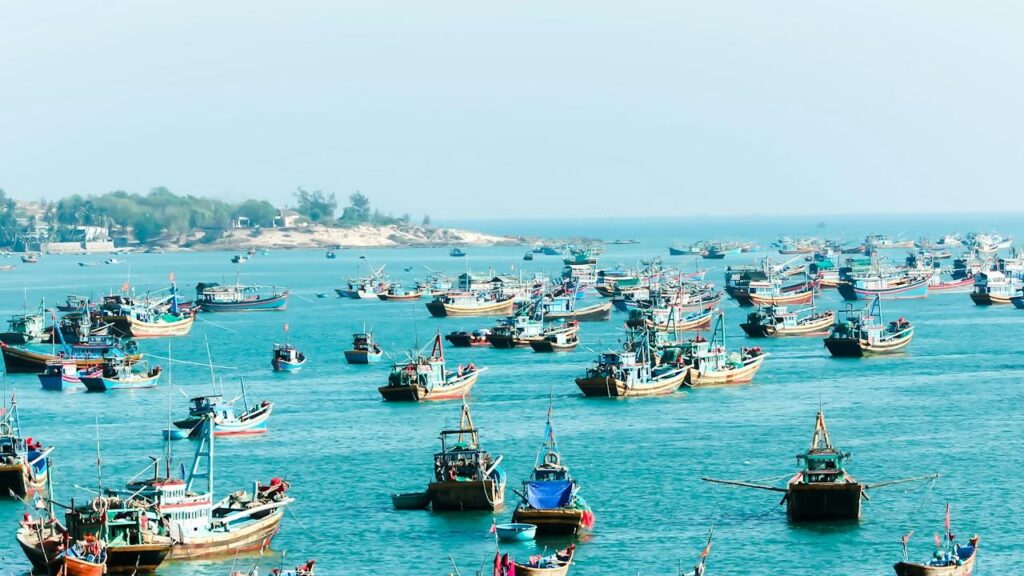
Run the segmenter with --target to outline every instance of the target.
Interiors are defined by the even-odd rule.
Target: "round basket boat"
[[[524,541],[533,540],[536,534],[537,526],[533,524],[521,523],[509,523],[507,524],[500,524],[495,527],[498,538],[503,541]]]

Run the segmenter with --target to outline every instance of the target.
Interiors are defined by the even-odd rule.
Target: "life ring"
[[[9,435],[11,432],[11,425],[6,421],[2,421],[0,424],[0,435]]]
[[[551,466],[558,466],[560,463],[560,457],[558,453],[552,452],[548,452],[544,458],[544,463]]]
[[[107,502],[105,498],[101,497],[96,497],[98,498],[93,499],[91,506],[94,512],[99,513],[104,513],[107,509]]]

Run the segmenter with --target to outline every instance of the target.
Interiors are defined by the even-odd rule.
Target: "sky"
[[[166,186],[176,193],[288,203],[297,187],[336,193],[342,200],[358,189],[386,213],[430,214],[434,219],[906,212],[1023,211],[1024,3],[1007,1],[885,0],[833,1],[620,1],[410,2],[402,0],[177,1],[105,0],[100,2],[0,0],[0,187],[16,198],[35,199]]]

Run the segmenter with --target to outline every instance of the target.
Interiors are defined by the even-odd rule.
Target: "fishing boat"
[[[832,311],[818,312],[814,306],[791,310],[784,306],[766,306],[748,314],[746,322],[739,324],[746,335],[753,338],[770,337],[809,336],[822,336],[828,334],[834,322],[835,315]]]
[[[893,565],[897,576],[971,576],[977,556],[979,538],[976,534],[970,538],[967,545],[960,544],[951,530],[950,507],[947,502],[945,518],[945,530],[943,535],[935,534],[936,549],[931,558],[923,562],[913,562],[909,560],[908,551],[908,543],[913,532],[901,537],[903,552],[903,560]]]
[[[499,467],[502,457],[492,458],[491,454],[480,446],[478,430],[473,423],[469,407],[464,401],[461,408],[459,428],[442,430],[440,434],[441,452],[435,453],[433,462],[434,476],[427,488],[434,511],[453,510],[457,511],[478,510],[500,511],[504,506],[506,479],[504,471]]]
[[[677,348],[667,350],[668,355],[663,355],[663,362],[670,362],[687,367],[683,385],[692,388],[706,386],[739,384],[751,382],[763,363],[768,354],[759,347],[742,348],[740,352],[729,352],[725,344],[725,320],[723,312],[719,312],[710,341],[699,334],[693,339]]]
[[[377,389],[385,401],[432,401],[457,399],[465,396],[476,382],[479,376],[487,368],[477,368],[472,362],[464,367],[460,364],[456,370],[450,372],[446,367],[442,337],[437,332],[432,341],[430,354],[425,356],[421,350],[409,354],[406,362],[397,362],[393,366],[386,385]]]
[[[704,252],[706,243],[702,242],[698,242],[690,245],[671,245],[668,249],[670,256],[699,256]]]
[[[109,336],[111,324],[93,324],[90,313],[83,310],[65,314],[55,323],[45,328],[41,344],[57,344],[61,343],[74,344],[88,341],[91,336]]]
[[[14,265],[0,265],[0,272],[9,272],[14,270],[16,266]]]
[[[45,301],[40,301],[38,309],[34,312],[25,311],[24,313],[12,316],[8,321],[9,330],[0,334],[0,340],[8,344],[21,345],[38,343],[43,340],[45,333]]]
[[[98,373],[80,375],[80,381],[89,392],[103,392],[113,390],[124,390],[154,388],[159,384],[159,380],[162,370],[160,366],[150,368],[144,367],[139,372],[139,365],[132,366],[122,357],[112,357],[105,362]]]
[[[93,367],[87,372],[80,372],[75,361],[66,359],[56,359],[47,363],[43,372],[37,375],[43,389],[53,391],[68,391],[83,388],[82,376],[98,376],[103,368]]]
[[[325,257],[328,259],[336,259],[337,255],[335,251],[333,250],[329,250],[325,253]]]
[[[274,343],[273,348],[272,367],[275,372],[288,372],[292,373],[300,371],[303,367],[307,359],[304,353],[297,350],[294,345],[287,343]]]
[[[583,530],[592,530],[595,517],[590,507],[579,494],[580,486],[570,474],[569,469],[562,461],[552,423],[552,409],[549,405],[543,443],[538,451],[530,478],[522,483],[522,492],[516,491],[521,499],[512,516],[512,523],[523,523],[536,526],[536,530],[540,535],[563,534],[575,535]]]
[[[384,291],[389,283],[384,272],[385,266],[375,267],[368,265],[369,273],[367,276],[349,279],[345,288],[334,289],[340,297],[356,299],[375,299],[380,292]],[[359,258],[365,260],[365,256]]]
[[[534,259],[534,253],[531,251],[525,253],[522,259],[525,261],[533,261]]]
[[[105,298],[97,317],[100,321],[110,323],[112,332],[120,336],[141,339],[185,336],[190,333],[195,320],[195,311],[180,305],[173,280],[166,296],[150,295],[139,301],[118,296]]]
[[[514,562],[514,575],[519,576],[566,576],[571,568],[575,552],[575,544],[571,544],[566,548],[547,556],[531,556],[527,563]]]
[[[245,263],[249,260],[249,257],[245,255],[236,255],[231,258],[231,262],[236,264],[240,264]]]
[[[31,264],[38,263],[39,259],[39,255],[32,253],[20,256],[22,263]]]
[[[45,486],[49,474],[48,459],[55,447],[44,447],[37,439],[22,436],[17,404],[13,394],[11,400],[0,418],[0,498],[6,498],[12,495],[21,498]]]
[[[267,486],[255,481],[252,492],[242,489],[230,493],[219,500],[214,498],[214,427],[211,415],[207,415],[200,426],[200,433],[188,475],[183,479],[171,477],[169,461],[165,475],[160,475],[160,459],[154,459],[152,477],[141,479],[145,469],[127,482],[126,487],[137,504],[154,510],[161,518],[160,524],[165,534],[175,539],[170,559],[185,560],[260,550],[267,547],[278,532],[287,506],[295,500],[286,493],[290,485],[279,478],[273,478]]]
[[[155,516],[143,509],[126,506],[124,501],[115,497],[98,497],[84,505],[72,504],[66,507],[65,525],[54,517],[52,497],[47,500],[48,518],[37,518],[25,513],[16,536],[19,545],[36,570],[55,576],[135,575],[153,573],[171,552],[174,543],[170,537],[157,534],[157,521]]]
[[[626,328],[646,327],[651,330],[663,331],[690,331],[703,330],[709,328],[717,309],[701,310],[687,313],[681,312],[677,306],[638,308],[629,311],[629,316],[625,323]]]
[[[404,290],[399,283],[392,283],[383,291],[377,294],[378,298],[383,301],[405,301],[418,300],[423,296],[423,292],[419,290]]]
[[[580,307],[577,303],[577,298],[573,290],[568,295],[551,297],[542,303],[544,310],[544,316],[549,320],[555,320],[560,319],[582,321],[600,321],[609,320],[613,303],[608,301]]]
[[[878,297],[884,299],[918,299],[927,297],[929,289],[929,277],[916,277],[905,275],[895,275],[870,273],[862,276],[852,276],[845,280],[838,283],[836,287],[841,296],[846,300],[866,300]]]
[[[1003,305],[1012,304],[1011,300],[1024,288],[1024,283],[1018,276],[1012,276],[996,270],[990,270],[976,275],[974,288],[970,295],[973,302],[977,305]]]
[[[836,322],[831,333],[824,341],[826,347],[834,357],[856,357],[897,353],[902,352],[912,340],[914,333],[914,325],[902,317],[885,325],[881,315],[880,299],[876,297],[869,309],[856,310],[848,304],[842,315],[844,320]]]
[[[454,331],[446,335],[445,338],[453,347],[468,347],[485,346],[489,345],[488,336],[491,330],[485,329],[479,329],[471,332],[463,331]]]
[[[344,352],[345,359],[348,364],[369,364],[379,362],[383,355],[383,351],[379,345],[373,340],[372,332],[353,333],[353,341],[352,348]]]
[[[969,293],[974,291],[975,279],[973,275],[969,275],[965,277],[956,279],[945,279],[940,270],[936,270],[930,279],[928,288],[929,294]]]
[[[744,289],[735,289],[733,296],[741,307],[755,306],[808,304],[812,301],[818,286],[816,280],[812,280],[784,286],[778,278],[769,280],[750,281]]]
[[[220,285],[216,283],[199,283],[196,287],[196,305],[205,312],[239,312],[262,311],[281,311],[286,309],[289,293],[289,289],[272,286],[244,285],[237,282],[232,285]]]
[[[462,248],[454,247],[449,251],[449,257],[462,257],[466,256],[466,252],[461,249]]]
[[[64,303],[56,305],[56,309],[61,312],[76,312],[84,310],[89,306],[89,298],[84,296],[72,295],[68,295],[66,298]]]
[[[39,373],[45,370],[49,362],[61,360],[73,360],[80,371],[100,367],[110,355],[123,355],[128,362],[133,364],[142,359],[133,340],[124,341],[111,337],[91,337],[86,341],[63,346],[59,352],[54,349],[52,354],[40,352],[27,348],[8,345],[0,341],[0,353],[3,357],[7,373]]]
[[[859,482],[845,468],[851,454],[833,446],[826,424],[823,411],[818,410],[810,446],[807,451],[797,455],[797,462],[803,464],[803,468],[789,479],[784,487],[745,482],[722,480],[704,477],[704,481],[715,483],[784,493],[783,501],[787,507],[787,518],[793,522],[806,522],[844,520],[859,520],[861,516],[861,502],[867,500],[867,490],[917,481],[932,480],[939,476],[934,474],[870,484]]]
[[[499,321],[489,332],[487,339],[491,346],[501,349],[510,349],[519,346],[529,346],[531,341],[540,337],[545,328],[544,321],[544,309],[539,304],[539,300],[534,300],[528,305],[519,309],[515,314]]]
[[[570,321],[563,324],[558,324],[548,327],[536,338],[530,340],[530,346],[536,352],[555,352],[568,351],[576,348],[579,343],[579,324],[575,321]]]
[[[495,292],[448,292],[427,303],[426,306],[431,315],[437,317],[455,316],[459,317],[478,316],[507,316],[512,313],[515,301],[514,297],[502,295]]]
[[[672,394],[681,386],[687,374],[687,368],[670,365],[663,365],[655,368],[651,349],[649,333],[645,327],[627,332],[627,340],[621,350],[610,350],[600,354],[595,366],[587,369],[585,375],[574,381],[586,397],[640,397]]]
[[[190,437],[197,438],[202,432],[201,425],[205,418],[212,418],[214,435],[222,437],[233,436],[243,436],[265,434],[268,430],[269,420],[275,404],[267,400],[257,403],[249,403],[243,381],[241,397],[226,402],[221,395],[196,396],[190,399],[191,404],[187,418],[173,422],[176,428],[185,431]],[[243,401],[241,413],[235,411],[239,400]]]

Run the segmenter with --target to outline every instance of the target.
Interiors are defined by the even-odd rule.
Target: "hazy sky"
[[[740,1],[594,2],[209,1],[193,2],[0,0],[0,188],[21,199],[167,186],[175,192],[286,202],[298,185],[344,196],[361,189],[383,210],[437,218],[715,213],[1023,210],[1024,6],[1018,1]]]

